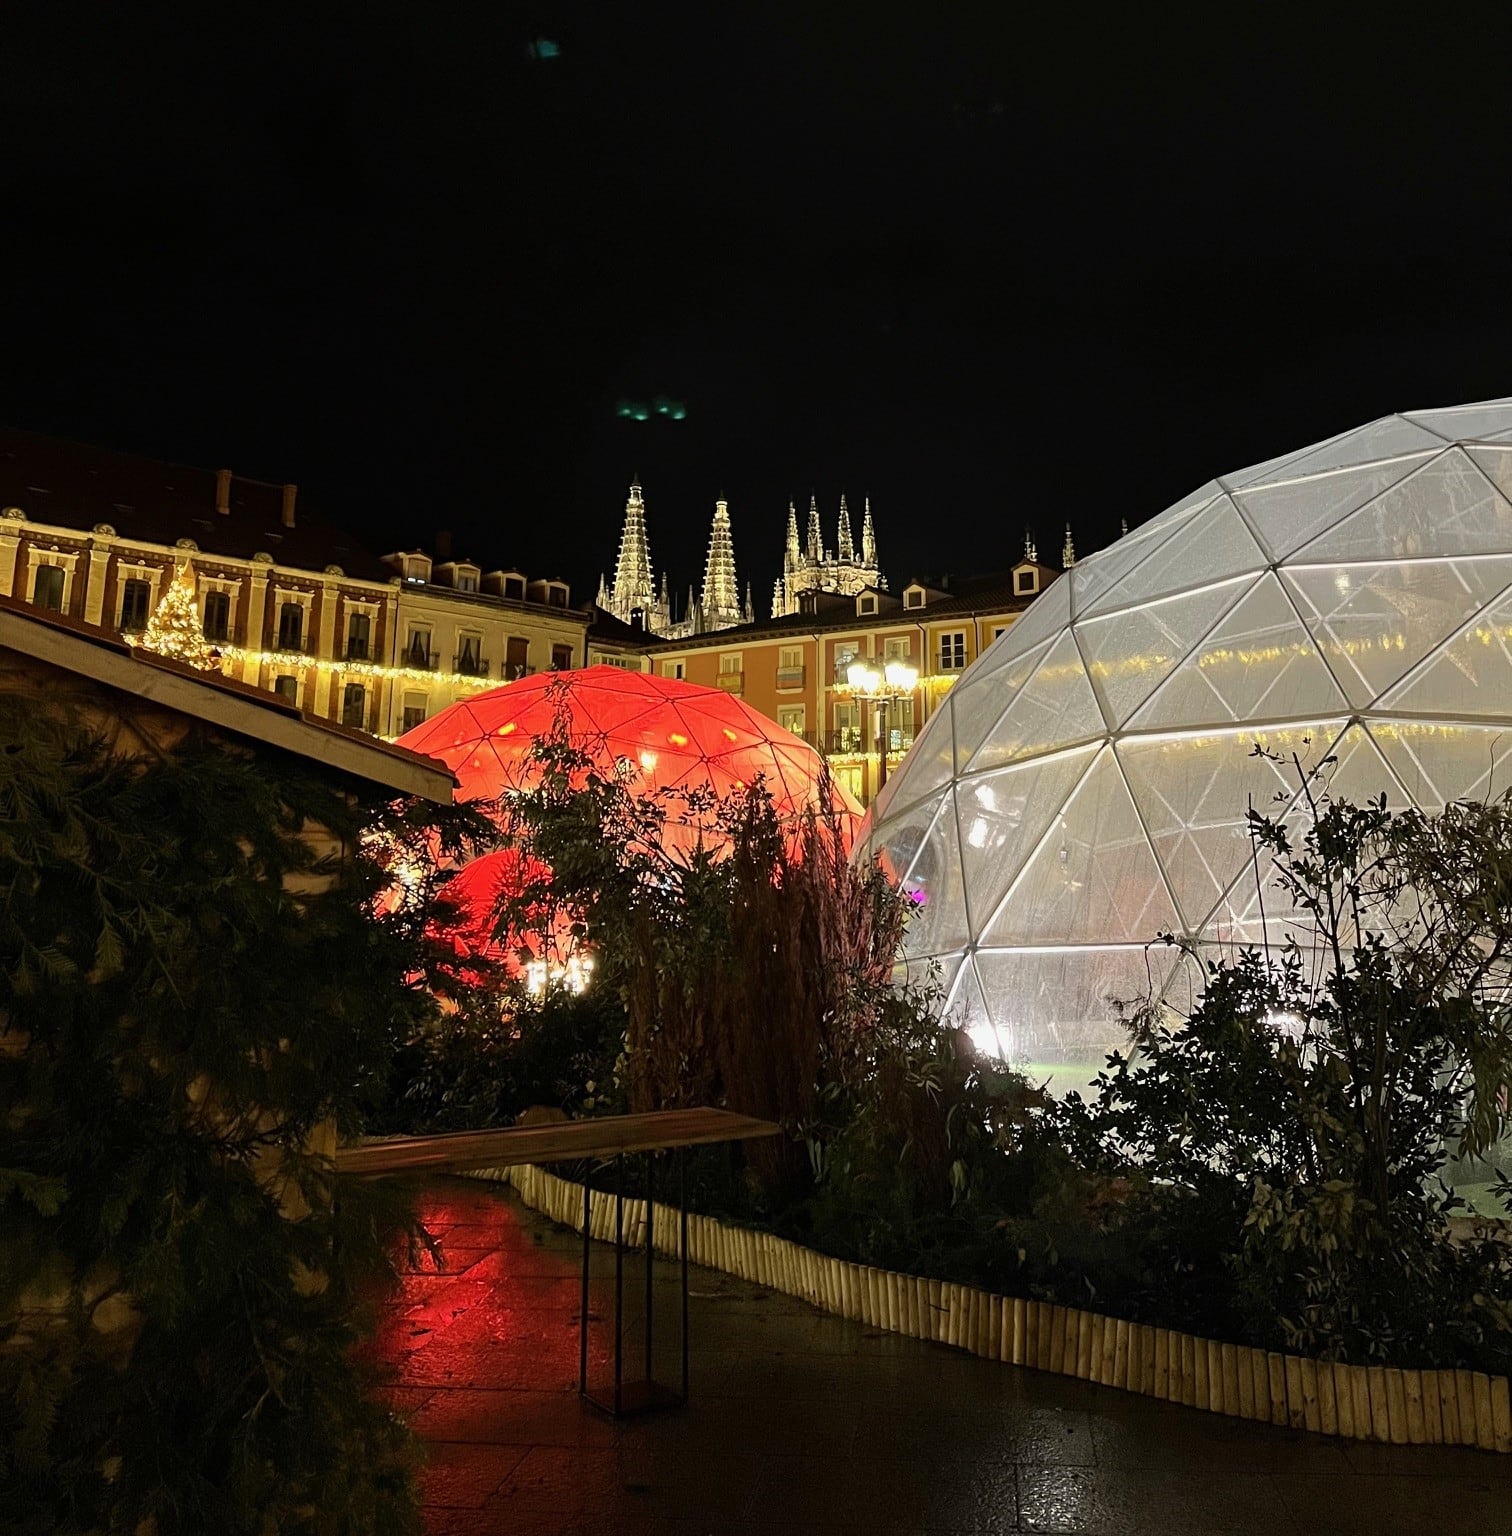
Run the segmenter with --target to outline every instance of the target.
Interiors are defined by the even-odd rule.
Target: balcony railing
[[[744,682],[744,672],[723,672],[717,675],[716,684],[719,688],[725,691],[738,694],[743,692]]]
[[[369,641],[365,639],[349,638],[345,650],[345,657],[346,661],[365,662],[370,660],[370,648]]]
[[[805,678],[805,668],[801,665],[797,667],[781,668],[777,670],[777,685],[778,690],[799,689],[804,686]]]
[[[502,668],[502,676],[504,681],[512,681],[533,675],[537,669],[526,663],[518,663],[506,662]]]
[[[439,653],[412,645],[405,648],[399,659],[401,666],[417,670],[435,671],[439,663]]]
[[[490,675],[490,666],[488,660],[473,653],[464,651],[454,655],[453,671],[459,675],[475,677],[486,677]]]

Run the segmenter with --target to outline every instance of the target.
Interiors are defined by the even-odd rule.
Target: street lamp
[[[882,671],[859,660],[847,668],[847,681],[852,691],[871,699],[875,710],[879,760],[877,792],[878,796],[886,785],[890,739],[888,720],[892,702],[911,695],[917,683],[918,673],[916,668],[900,660],[889,660]]]

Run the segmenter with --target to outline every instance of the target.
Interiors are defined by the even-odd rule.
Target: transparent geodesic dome
[[[1212,481],[1056,580],[960,680],[925,727],[876,809],[866,848],[902,876],[917,905],[906,940],[911,969],[938,962],[953,1006],[978,1040],[1068,1086],[1087,1081],[1109,1050],[1126,1044],[1115,1004],[1154,993],[1183,1010],[1199,981],[1199,967],[1157,935],[1178,933],[1211,957],[1269,937],[1310,936],[1251,854],[1246,810],[1300,818],[1299,770],[1353,801],[1385,791],[1391,803],[1431,808],[1503,790],[1512,774],[1512,400],[1386,417],[1338,437]]]

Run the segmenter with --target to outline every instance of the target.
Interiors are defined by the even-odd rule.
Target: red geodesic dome
[[[591,754],[603,772],[629,771],[642,792],[709,787],[720,797],[742,790],[762,776],[779,816],[793,816],[818,803],[824,762],[815,749],[725,691],[613,667],[598,666],[576,671],[538,674],[453,704],[398,739],[401,746],[443,761],[459,779],[458,800],[494,799],[531,783],[536,770],[530,758],[531,745],[564,715],[573,744]],[[831,799],[853,835],[863,813],[850,795],[831,781]]]
[[[444,762],[458,778],[458,801],[495,800],[530,786],[540,770],[530,756],[533,744],[563,718],[573,746],[589,754],[602,773],[623,773],[640,792],[711,789],[720,799],[762,780],[779,817],[796,819],[827,792],[849,847],[863,816],[852,796],[823,773],[823,759],[813,747],[726,692],[648,674],[599,665],[582,670],[539,674],[455,703],[399,738],[400,745]],[[479,913],[470,942],[480,947],[488,913],[511,874],[508,858],[495,854],[478,859],[449,883],[446,893],[461,907]],[[667,802],[665,841],[675,849],[690,847],[699,835],[696,827],[680,825],[676,797]]]

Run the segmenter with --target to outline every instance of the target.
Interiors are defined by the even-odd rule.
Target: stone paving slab
[[[503,1186],[441,1177],[427,1184],[420,1213],[442,1242],[442,1266],[424,1260],[384,1311],[374,1350],[394,1371],[387,1398],[413,1425],[430,1455],[421,1483],[428,1536],[993,1536],[1039,1532],[1078,1536],[1280,1536],[1314,1532],[1337,1536],[1505,1536],[1512,1531],[1512,1459],[1453,1448],[1400,1448],[1340,1441],[1151,1402],[1090,1384],[1006,1366],[816,1313],[801,1302],[714,1272],[692,1271],[692,1403],[684,1410],[613,1423],[577,1399],[580,1239],[524,1208]],[[590,1296],[592,1371],[608,1370],[613,1256],[597,1250]],[[675,1376],[676,1266],[658,1262],[654,1283],[666,1378]],[[636,1346],[644,1278],[638,1258],[626,1267],[627,1339]]]

